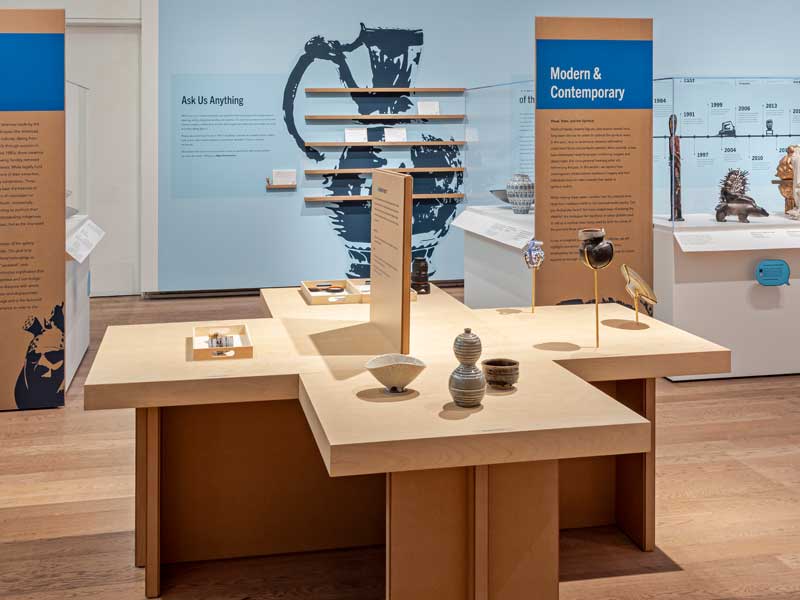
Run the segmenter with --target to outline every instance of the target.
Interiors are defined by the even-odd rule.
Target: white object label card
[[[345,142],[350,143],[367,143],[368,139],[367,128],[345,128]]]
[[[730,230],[710,232],[696,232],[676,231],[674,235],[683,252],[687,253],[698,252],[718,252],[760,250],[793,249],[800,248],[800,239],[794,230],[775,229],[777,230],[758,230],[754,231],[742,230]]]
[[[437,101],[417,101],[418,114],[423,115],[440,115],[440,103]]]
[[[105,235],[104,231],[90,219],[86,219],[84,223],[73,232],[67,239],[66,251],[73,259],[82,264],[89,255]]]
[[[296,170],[292,169],[287,170],[273,170],[273,174],[272,181],[273,185],[296,185],[297,177]]]
[[[384,136],[386,142],[407,142],[407,131],[405,127],[388,127],[384,129]]]
[[[530,223],[529,227],[518,226],[511,223],[504,222],[484,213],[480,212],[475,208],[469,208],[456,217],[453,223],[454,226],[470,233],[484,237],[509,247],[522,250],[534,234],[534,225],[533,218],[529,219]]]

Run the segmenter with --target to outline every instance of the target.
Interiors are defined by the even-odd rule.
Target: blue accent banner
[[[652,41],[630,40],[563,40],[541,39],[536,41],[536,96],[538,109],[652,109],[652,92],[653,58]]]
[[[0,111],[63,111],[65,102],[65,42],[63,34],[27,33],[2,33],[0,40]]]

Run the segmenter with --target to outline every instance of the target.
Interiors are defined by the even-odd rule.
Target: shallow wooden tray
[[[253,347],[250,334],[246,324],[239,325],[227,325],[194,327],[192,338],[192,360],[244,359],[253,357]],[[209,348],[208,337],[214,333],[233,337],[234,346]]]
[[[362,297],[360,293],[351,290],[348,284],[348,280],[336,279],[301,281],[301,293],[308,304],[313,305],[346,304],[354,304],[361,303]],[[336,287],[341,287],[345,291],[339,293],[317,292],[312,292],[311,289],[316,287],[321,283],[329,283]]]

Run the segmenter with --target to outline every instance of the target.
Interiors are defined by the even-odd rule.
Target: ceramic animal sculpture
[[[768,212],[757,204],[753,198],[746,195],[748,188],[748,172],[740,169],[731,169],[721,182],[720,201],[715,210],[717,222],[725,222],[728,216],[736,216],[741,223],[749,223],[748,216],[769,216]]]

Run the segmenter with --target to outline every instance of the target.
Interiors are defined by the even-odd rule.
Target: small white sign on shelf
[[[404,127],[388,127],[384,129],[384,136],[386,142],[407,142],[407,129]]]
[[[368,142],[367,128],[345,128],[345,142],[350,143],[364,143]]]
[[[277,169],[272,171],[272,185],[296,185],[297,181],[297,173],[295,169]]]
[[[440,103],[437,101],[418,101],[417,103],[418,115],[440,115]]]

